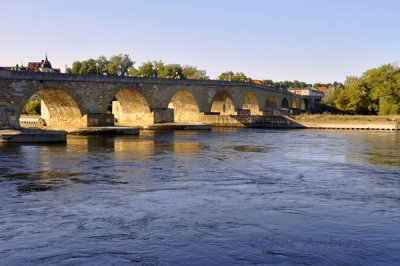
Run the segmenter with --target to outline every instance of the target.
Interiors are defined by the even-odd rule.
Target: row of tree
[[[165,64],[160,60],[158,61],[148,61],[144,63],[137,69],[133,67],[129,69],[129,76],[142,77],[148,77],[169,78],[173,78],[194,79],[199,79],[204,80],[210,78],[206,75],[206,71],[197,69],[197,67],[189,65],[171,64]]]
[[[127,54],[123,55],[121,54],[113,56],[108,60],[105,56],[101,56],[96,59],[89,58],[91,59],[80,61],[75,61],[72,65],[72,67],[66,67],[66,73],[71,74],[86,74],[109,75],[124,76],[147,77],[170,78],[202,79],[208,79],[208,77],[205,70],[199,70],[195,66],[175,64],[165,64],[161,61],[147,61],[137,68],[134,67],[135,62]]]
[[[144,77],[172,78],[195,79],[209,79],[205,70],[199,70],[197,67],[189,65],[171,64],[164,64],[161,60],[157,61],[148,61],[136,68],[135,63],[128,54],[113,55],[109,60],[106,56],[101,56],[96,59],[91,58],[87,60],[73,62],[72,67],[66,67],[66,73],[75,74],[88,74],[111,75],[125,76]],[[301,88],[312,87],[313,84],[302,82],[296,80],[292,81],[285,81],[275,82],[271,80],[263,80],[262,83],[267,87],[284,89],[293,88]],[[219,80],[243,82],[248,81],[252,81],[252,79],[241,72],[226,71],[220,74],[218,78]],[[318,87],[322,86],[326,87],[331,86],[337,86],[337,81],[332,84],[326,84],[318,83],[314,84],[314,87]]]
[[[105,56],[101,56],[96,59],[91,58],[87,60],[81,61],[75,61],[72,65],[72,67],[66,67],[66,73],[71,74],[94,74],[109,75],[126,76],[130,68],[132,68],[135,63],[127,54],[123,55],[122,54],[113,56],[109,60]]]
[[[370,114],[387,115],[400,114],[400,67],[393,64],[387,64],[380,67],[368,70],[360,77],[350,76],[346,78],[344,87],[339,87],[329,88],[326,96],[323,100],[323,103],[335,107],[339,110],[353,114]]]

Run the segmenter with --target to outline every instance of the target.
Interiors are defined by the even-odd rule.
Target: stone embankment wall
[[[209,115],[205,114],[200,117],[200,121],[206,124],[209,124],[213,126],[224,127],[237,127],[260,128],[308,128],[323,129],[370,130],[400,130],[400,122],[388,120],[372,121],[368,120],[368,117],[356,120],[336,119],[321,119],[317,120],[309,119],[294,119],[288,116],[260,116],[238,115]]]
[[[305,127],[306,128],[334,129],[346,129],[350,130],[353,129],[376,130],[400,130],[400,123],[396,121],[348,121],[344,120],[344,121],[337,120],[315,121],[311,121],[293,120],[293,122]]]
[[[238,115],[203,115],[200,117],[200,121],[206,124],[216,127],[236,127],[259,128],[302,128],[302,126],[295,123],[292,120],[285,116],[260,116]]]

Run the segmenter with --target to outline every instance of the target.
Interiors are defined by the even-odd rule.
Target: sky
[[[389,63],[398,63],[400,59],[400,1],[394,0],[246,0],[213,0],[191,1],[186,0],[106,1],[99,0],[37,1],[0,0],[0,67],[42,60],[46,54],[54,67],[63,69],[75,62],[104,55],[108,57],[118,54],[129,54],[137,67],[147,60],[161,60],[166,64],[175,63],[193,65],[205,71],[210,78],[217,78],[219,74],[226,71],[241,72],[254,79],[271,79],[275,81],[296,80],[312,83],[343,82],[347,76],[360,75],[368,69]]]

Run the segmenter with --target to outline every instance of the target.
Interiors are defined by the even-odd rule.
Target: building
[[[319,108],[318,107],[322,99],[325,95],[325,93],[317,88],[288,88],[288,91],[293,93],[299,95],[303,96],[303,99],[306,103],[306,109],[308,110],[312,113],[317,112]]]
[[[288,88],[287,90],[290,92],[294,93],[298,95],[306,96],[310,96],[321,97],[321,98],[325,96],[325,93],[322,91],[318,90],[318,88]]]
[[[328,89],[327,87],[317,87],[318,90],[324,92],[324,96],[325,94],[326,96]]]
[[[29,62],[28,64],[27,71],[42,72],[60,73],[60,69],[59,68],[57,69],[53,68],[51,64],[46,55],[46,58],[40,62]]]
[[[51,64],[46,55],[46,56],[45,60],[41,60],[41,62],[29,62],[27,67],[16,65],[17,66],[7,67],[0,67],[0,70],[23,71],[41,72],[60,73],[60,68],[53,68]]]

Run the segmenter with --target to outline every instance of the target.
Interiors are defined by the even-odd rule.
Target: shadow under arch
[[[221,116],[222,115],[236,115],[236,113],[233,100],[232,99],[228,92],[224,91],[219,91],[215,96],[212,104],[211,111],[212,112],[219,112]]]
[[[289,110],[289,105],[288,101],[286,97],[285,96],[282,100],[280,108],[282,110]]]
[[[168,108],[173,109],[174,111],[174,122],[196,122],[200,120],[200,114],[198,104],[195,98],[192,93],[187,90],[180,90],[174,94],[169,103]]]
[[[277,112],[278,110],[276,98],[272,95],[269,95],[266,100],[265,109],[267,115],[277,115]]]
[[[154,116],[146,100],[142,94],[136,90],[128,88],[129,89],[122,89],[116,93],[112,102],[112,112],[116,121],[116,124],[121,125],[126,125],[149,124],[153,124],[154,120]]]
[[[252,93],[251,91],[247,93],[244,99],[243,106],[242,104],[242,109],[249,110],[250,110],[250,115],[262,115],[262,112],[260,112],[258,100],[256,96],[253,92]]]
[[[84,126],[82,115],[81,111],[77,103],[71,95],[65,91],[60,89],[54,88],[47,88],[38,91],[34,94],[40,98],[41,104],[41,118],[45,120],[46,125],[52,127],[79,127]]]

